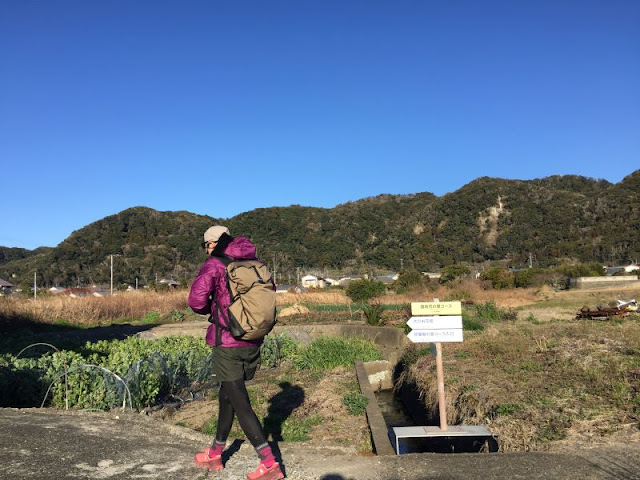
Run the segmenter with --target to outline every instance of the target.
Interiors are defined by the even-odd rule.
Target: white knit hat
[[[217,225],[211,227],[205,231],[204,236],[204,242],[217,242],[221,235],[226,233],[226,235],[230,233],[228,228],[224,226]]]

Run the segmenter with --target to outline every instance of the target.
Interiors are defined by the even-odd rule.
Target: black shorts
[[[241,379],[248,380],[252,380],[260,364],[260,345],[245,347],[213,347],[213,371],[215,375],[215,380],[220,382],[227,381],[233,381]]]

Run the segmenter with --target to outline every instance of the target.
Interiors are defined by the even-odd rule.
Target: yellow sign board
[[[415,316],[434,315],[461,315],[461,301],[451,301],[449,302],[411,302],[411,314]]]

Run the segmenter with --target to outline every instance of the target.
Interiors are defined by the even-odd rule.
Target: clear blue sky
[[[449,193],[482,176],[527,180],[559,174],[575,174],[617,182],[640,167],[640,0],[433,1],[321,0],[312,1],[118,0],[0,0],[0,145],[1,171],[0,246],[18,247],[56,246],[75,230],[130,207],[145,206],[164,211],[183,210],[225,219],[260,207],[299,205],[326,207],[384,193]],[[255,187],[255,195],[231,195],[240,181],[246,190]]]

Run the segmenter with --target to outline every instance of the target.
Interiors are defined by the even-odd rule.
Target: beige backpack
[[[277,322],[275,285],[271,274],[264,263],[257,259],[249,260],[235,260],[227,258],[220,258],[226,264],[227,284],[231,299],[226,320],[227,327],[233,337],[239,340],[254,340],[262,338],[270,332]]]

